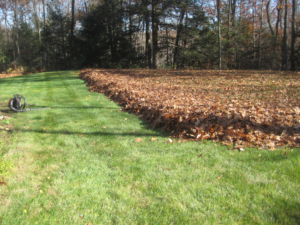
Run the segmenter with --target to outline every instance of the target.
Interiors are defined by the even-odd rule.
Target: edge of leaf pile
[[[136,81],[136,79],[140,75],[131,75],[141,71],[135,70],[90,69],[84,69],[79,72],[81,79],[85,80],[91,92],[96,92],[104,94],[121,105],[123,110],[140,116],[155,128],[159,128],[168,132],[175,138],[183,138],[183,140],[212,140],[220,142],[232,149],[241,149],[247,146],[265,148],[272,150],[280,146],[300,147],[300,109],[298,106],[293,110],[287,110],[284,115],[292,116],[295,121],[299,121],[289,126],[276,122],[262,122],[261,106],[252,106],[253,110],[259,111],[259,118],[254,115],[248,110],[250,114],[243,111],[239,111],[240,107],[235,110],[230,110],[230,104],[221,109],[217,105],[209,104],[210,100],[196,101],[192,93],[185,92],[184,95],[177,92],[178,86],[171,87],[157,81],[154,86],[146,82]],[[147,73],[147,70],[143,70],[143,74]]]

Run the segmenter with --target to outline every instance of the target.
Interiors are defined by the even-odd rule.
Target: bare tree
[[[270,12],[269,7],[271,0],[269,0],[266,5],[267,18],[269,27],[272,35],[274,36],[275,34],[272,24],[271,25]]]
[[[283,0],[279,0],[277,6],[277,17],[276,26],[275,35],[277,38],[279,30],[279,25],[281,22],[282,10]]]

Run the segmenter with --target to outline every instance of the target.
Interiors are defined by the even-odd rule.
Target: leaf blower
[[[15,97],[11,99],[10,98],[8,105],[8,106],[12,111],[17,112],[24,112],[28,111],[35,110],[49,109],[52,107],[36,108],[31,108],[25,109],[26,105],[26,101],[24,97],[17,94],[13,96]],[[31,105],[35,105],[33,104],[28,104]]]

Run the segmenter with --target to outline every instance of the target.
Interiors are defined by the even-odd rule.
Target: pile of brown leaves
[[[210,139],[223,142],[226,146],[233,144],[236,148],[242,148],[246,146],[255,146],[263,148],[275,149],[275,147],[287,145],[300,147],[300,73],[294,73],[267,71],[224,71],[206,70],[202,71],[174,70],[119,70],[97,69],[86,69],[79,72],[81,77],[90,87],[91,91],[103,93],[124,106],[124,110],[140,115],[156,128],[162,128],[177,137],[199,140]]]
[[[14,73],[12,74],[0,74],[0,80],[2,78],[6,78],[11,77],[20,76],[21,74]]]

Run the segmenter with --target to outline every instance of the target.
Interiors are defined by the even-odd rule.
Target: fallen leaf
[[[297,92],[300,84],[298,76],[292,75],[278,77],[276,73],[271,72],[266,76],[260,76],[265,73],[247,71],[247,77],[242,76],[246,71],[232,71],[221,76],[219,71],[212,70],[200,74],[196,71],[184,71],[165,70],[161,71],[141,70],[129,70],[85,69],[80,72],[80,77],[86,81],[91,90],[107,94],[106,98],[116,101],[124,106],[124,111],[132,112],[144,118],[153,127],[171,132],[179,138],[199,140],[210,140],[229,143],[233,146],[237,143],[244,147],[259,147],[263,149],[271,149],[286,145],[299,146],[300,141],[298,136],[300,111],[299,104],[300,97]],[[285,130],[273,124],[279,124],[283,127],[292,127],[289,131]],[[254,91],[253,87],[259,84],[260,88]],[[293,96],[286,102],[286,95]]]
[[[142,142],[144,140],[140,138],[138,138],[134,141],[137,142]]]
[[[46,130],[46,127],[43,127],[43,130]]]
[[[152,141],[154,141],[158,139],[156,137],[152,137],[151,140]]]
[[[6,185],[6,182],[4,182],[4,177],[2,177],[2,179],[0,181],[0,187],[2,185]]]
[[[218,180],[222,178],[222,175],[221,175],[216,179]]]
[[[80,138],[84,136],[82,135],[79,136]]]
[[[197,157],[202,157],[203,155],[203,153],[202,153]]]
[[[106,129],[106,126],[103,126],[103,129]]]

